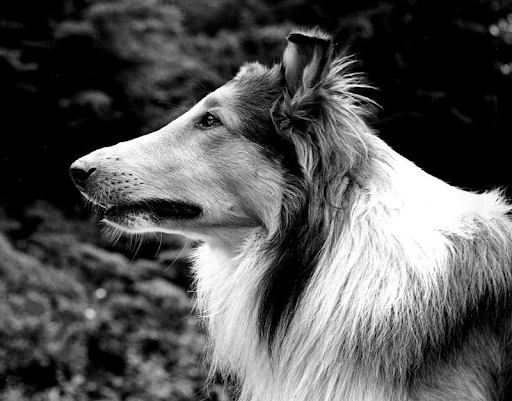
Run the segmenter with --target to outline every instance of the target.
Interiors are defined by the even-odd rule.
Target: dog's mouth
[[[105,219],[115,222],[118,222],[131,216],[141,215],[145,215],[151,218],[160,220],[171,219],[193,219],[199,217],[202,211],[201,207],[193,204],[179,201],[173,201],[157,199],[147,199],[149,200],[129,202],[118,205],[106,205],[102,203],[96,203],[103,211]]]

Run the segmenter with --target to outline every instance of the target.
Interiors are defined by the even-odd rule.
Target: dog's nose
[[[86,182],[97,169],[90,163],[82,159],[79,159],[73,163],[70,167],[69,172],[72,179],[76,186],[80,188],[84,190]]]

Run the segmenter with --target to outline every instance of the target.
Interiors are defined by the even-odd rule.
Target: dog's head
[[[326,157],[322,143],[330,138],[316,138],[312,124],[331,124],[322,111],[323,104],[329,95],[326,90],[339,90],[332,84],[330,89],[326,87],[334,58],[334,45],[325,34],[315,33],[291,33],[282,63],[269,68],[256,63],[245,65],[231,81],[208,95],[182,116],[156,132],[106,148],[95,151],[73,163],[70,170],[74,182],[85,197],[104,212],[104,221],[109,225],[131,232],[161,231],[182,233],[197,238],[220,237],[259,227],[270,233],[278,223],[286,193],[301,192],[292,189],[305,177],[312,179],[312,171],[324,168],[319,158]]]
[[[87,199],[104,210],[104,222],[132,232],[156,231],[183,232],[188,235],[209,234],[225,229],[243,229],[263,225],[277,209],[283,185],[283,179],[278,171],[279,156],[262,145],[276,136],[269,111],[278,96],[281,83],[280,73],[277,68],[267,69],[257,65],[247,66],[231,81],[208,95],[182,116],[156,132],[110,147],[97,150],[75,161],[70,169],[75,184]]]

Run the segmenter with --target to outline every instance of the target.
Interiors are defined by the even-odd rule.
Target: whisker
[[[186,236],[185,238],[185,242],[180,252],[172,262],[164,271],[164,273],[166,272],[173,267],[177,260],[180,259],[183,254],[188,247],[189,240]]]
[[[129,266],[133,266],[132,265],[135,260],[137,255],[140,250],[145,238],[144,234],[142,233],[138,233],[133,237],[136,245],[136,248],[134,253],[130,261]]]
[[[156,258],[160,251],[162,246],[163,240],[163,234],[162,232],[158,233],[160,234],[159,239],[159,243],[158,247],[154,256],[154,258]],[[156,233],[154,233],[155,237],[157,237]]]

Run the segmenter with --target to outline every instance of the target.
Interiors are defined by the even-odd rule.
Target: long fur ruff
[[[323,33],[293,33],[280,70],[285,77],[285,89],[269,111],[278,135],[293,144],[295,163],[280,160],[286,180],[281,206],[266,234],[256,231],[243,242],[234,256],[205,243],[195,254],[198,306],[207,324],[212,342],[209,354],[213,371],[240,382],[240,401],[383,400],[496,400],[504,398],[509,376],[512,270],[512,224],[508,217],[510,206],[497,191],[473,195],[430,176],[392,150],[370,130],[363,119],[372,105],[357,92],[364,86],[357,75],[347,71],[353,59],[336,56],[333,43]],[[261,71],[247,66],[237,79],[271,80],[277,68]]]

